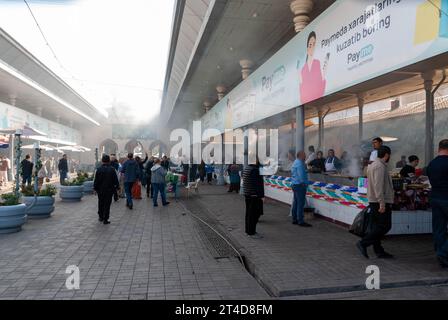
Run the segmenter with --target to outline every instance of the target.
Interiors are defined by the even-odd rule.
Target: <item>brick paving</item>
[[[236,194],[228,194],[224,187],[202,185],[200,189],[200,195],[185,201],[193,212],[197,208],[205,208],[211,218],[216,220],[236,247],[245,254],[249,267],[256,278],[275,296],[292,296],[311,295],[315,298],[326,298],[325,294],[365,290],[351,295],[366,297],[373,294],[365,292],[366,270],[367,265],[377,265],[380,269],[381,288],[424,286],[429,289],[429,285],[448,283],[448,270],[440,268],[436,260],[430,235],[404,236],[388,237],[384,242],[385,249],[395,255],[397,259],[387,260],[372,258],[374,252],[370,251],[371,259],[367,260],[361,256],[355,247],[355,243],[359,238],[351,234],[344,228],[317,218],[307,219],[313,224],[313,228],[301,228],[290,223],[289,206],[271,200],[266,201],[263,214],[256,230],[265,237],[261,239],[248,238],[244,233],[244,198]],[[447,290],[441,289],[434,295],[444,299],[448,298]],[[375,298],[387,297],[386,291],[375,292]],[[393,293],[407,290],[403,289],[389,289]],[[410,290],[406,296],[410,298],[415,290]],[[427,293],[429,297],[433,291],[428,289]]]
[[[164,207],[153,208],[149,199],[137,200],[133,211],[126,210],[123,199],[112,205],[111,224],[106,226],[97,222],[96,197],[86,195],[80,203],[64,203],[57,198],[56,209],[51,218],[40,220],[29,220],[18,234],[0,235],[0,299],[271,299],[267,292],[283,299],[448,299],[448,270],[441,269],[435,261],[430,235],[388,237],[384,243],[386,249],[398,257],[393,260],[363,259],[354,246],[358,238],[348,233],[346,229],[319,219],[311,219],[314,228],[304,229],[290,224],[289,206],[272,201],[265,201],[265,213],[258,226],[258,231],[265,237],[257,240],[246,237],[244,233],[244,199],[241,195],[227,193],[223,187],[201,185],[199,194]],[[245,262],[254,277],[247,272],[234,256],[221,248],[222,244],[205,232],[200,220],[221,232],[246,257]],[[382,290],[366,291],[364,284],[366,279],[365,268],[372,263],[380,267]],[[81,277],[80,290],[68,290],[65,286],[67,265],[79,265]]]
[[[167,207],[153,208],[149,199],[137,200],[132,211],[125,208],[124,199],[112,205],[110,225],[103,225],[97,221],[96,196],[85,196],[80,203],[63,203],[57,196],[56,209],[51,218],[39,220],[28,220],[21,232],[0,236],[0,299],[202,299],[266,299],[270,297],[234,257],[215,259],[208,246],[195,231],[196,220],[182,209],[184,208],[174,201]],[[80,290],[68,290],[65,286],[67,275],[65,271],[68,265],[77,265],[80,269]]]

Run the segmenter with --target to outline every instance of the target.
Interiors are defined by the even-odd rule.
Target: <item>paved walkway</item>
[[[292,225],[288,216],[288,206],[272,201],[265,202],[265,213],[257,228],[264,238],[257,240],[246,237],[244,233],[244,199],[240,195],[227,193],[224,187],[200,185],[200,194],[163,207],[153,208],[149,199],[137,200],[133,211],[126,209],[122,200],[112,205],[111,225],[104,225],[97,222],[96,196],[85,196],[80,203],[64,203],[57,198],[56,209],[51,218],[40,220],[29,220],[21,232],[0,236],[0,299],[269,299],[274,296],[286,299],[448,299],[448,270],[441,269],[435,261],[430,235],[390,237],[384,243],[387,250],[396,255],[397,259],[386,261],[374,258],[367,260],[360,256],[354,245],[357,238],[341,227],[319,219],[312,219],[313,228],[305,229]],[[365,291],[366,267],[373,264],[380,268],[382,290]],[[68,265],[77,265],[80,269],[81,282],[79,290],[68,290],[65,286],[67,275],[65,271]],[[244,263],[254,276],[249,274],[238,260],[232,246],[244,255]],[[218,231],[223,237],[218,236],[213,230]]]
[[[96,196],[85,196],[80,203],[64,203],[57,198],[56,209],[51,218],[40,220],[29,220],[24,226],[22,231],[14,234],[0,235],[0,299],[269,299],[268,295],[234,257],[218,257],[198,230],[204,229],[197,220],[183,210],[182,206],[174,202],[167,207],[153,208],[149,199],[136,200],[133,211],[126,209],[123,200],[112,205],[111,225],[103,225],[97,221]],[[68,265],[77,265],[80,269],[80,290],[68,290],[65,286],[67,275],[65,271]]]
[[[317,218],[308,221],[313,224],[313,228],[302,228],[291,224],[288,206],[271,200],[265,203],[265,209],[257,230],[264,238],[255,240],[244,235],[244,198],[234,193],[229,195],[224,187],[202,185],[200,189],[200,195],[184,202],[190,210],[209,217],[210,221],[215,220],[218,227],[222,225],[221,232],[226,232],[229,239],[246,257],[249,268],[256,278],[275,296],[293,296],[325,294],[365,290],[366,266],[377,265],[380,270],[381,288],[391,288],[448,283],[448,270],[440,268],[435,258],[430,235],[388,237],[384,242],[385,249],[395,255],[397,259],[387,260],[372,258],[368,260],[359,255],[354,243],[359,239],[344,228]],[[447,290],[440,290],[441,298],[448,298]],[[381,298],[381,293],[376,293],[377,298]]]

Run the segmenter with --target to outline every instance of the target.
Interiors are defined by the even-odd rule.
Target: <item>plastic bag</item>
[[[141,194],[141,183],[138,181],[136,181],[133,185],[131,191],[133,200],[134,199],[142,199]]]
[[[358,213],[349,229],[349,232],[356,235],[360,237],[364,237],[366,233],[369,224],[370,218],[370,214],[371,210],[370,207],[367,207]]]

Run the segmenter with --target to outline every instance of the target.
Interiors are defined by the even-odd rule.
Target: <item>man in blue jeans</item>
[[[298,225],[302,227],[311,227],[312,225],[305,222],[304,219],[304,209],[306,198],[306,193],[308,184],[309,184],[307,171],[306,170],[305,162],[306,155],[304,151],[299,151],[297,154],[297,158],[294,162],[291,169],[291,183],[294,196],[292,208],[292,214],[293,224]]]
[[[121,171],[124,175],[124,186],[126,197],[126,205],[129,209],[133,210],[132,188],[135,182],[140,179],[141,175],[139,165],[133,156],[133,152],[128,154],[128,159],[123,165]]]
[[[433,238],[434,246],[440,265],[444,268],[448,268],[448,241],[446,236],[448,221],[448,139],[445,139],[439,142],[439,149],[438,156],[430,162],[426,170],[431,184],[431,196],[432,216]]]
[[[161,167],[161,163],[160,159],[155,159],[154,164],[151,169],[151,182],[153,190],[153,206],[156,207],[158,206],[157,200],[158,196],[159,191],[160,192],[162,201],[162,205],[165,206],[169,204],[170,203],[166,201],[166,195],[165,191],[166,185],[165,178],[167,173],[166,169],[162,166]]]

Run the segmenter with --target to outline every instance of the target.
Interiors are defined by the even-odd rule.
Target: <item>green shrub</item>
[[[7,194],[2,194],[0,197],[0,205],[3,206],[9,206],[18,205],[20,202],[20,196],[17,196],[13,193],[9,193]]]
[[[21,190],[22,195],[25,196],[34,196],[35,192],[34,191],[34,187],[32,185],[28,185],[26,186],[22,185]]]

